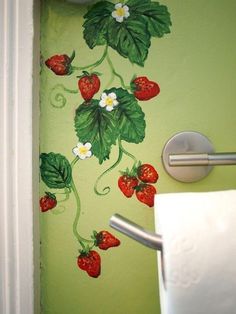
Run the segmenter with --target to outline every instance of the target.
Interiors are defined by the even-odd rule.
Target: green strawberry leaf
[[[113,19],[111,15],[111,14],[114,9],[114,4],[111,3],[107,1],[101,1],[92,6],[91,8],[84,16],[85,21],[83,25],[84,29],[83,35],[86,42],[90,49],[93,49],[95,46],[100,45],[105,45],[107,42],[107,33],[109,26],[110,21]]]
[[[128,91],[121,88],[113,88],[104,92],[108,94],[114,92],[117,96],[118,104],[114,110],[112,110],[114,118],[117,122],[117,127],[118,125],[120,135],[120,139],[129,142],[134,143],[138,143],[142,142],[145,136],[145,130],[146,124],[144,119],[145,115],[142,110],[134,96],[134,95],[129,93]]]
[[[42,179],[46,185],[50,188],[61,189],[69,186],[71,182],[72,178],[72,172],[70,164],[68,160],[62,154],[48,153],[50,154],[42,153],[40,156],[41,161],[40,168],[41,175]]]
[[[158,37],[163,37],[164,35],[165,34],[170,33],[170,26],[172,25],[170,17],[170,12],[169,14],[168,9],[165,5],[161,5],[157,2],[151,2],[151,0],[128,0],[127,4],[129,8],[130,14],[130,15],[135,17],[136,18],[140,17],[141,16],[145,19],[148,25],[148,30],[151,35],[151,36]]]
[[[99,106],[99,100],[92,99],[89,104],[84,104],[80,105],[76,111],[75,120],[75,127],[76,133],[78,137],[81,142],[90,142],[92,145],[92,152],[99,160],[100,165],[104,160],[109,159],[112,144],[115,145],[119,132],[117,127],[117,123],[113,116],[112,112],[108,112],[103,108]]]
[[[92,49],[98,45],[108,45],[118,52],[122,56],[129,59],[133,63],[143,66],[148,54],[148,50],[150,46],[150,40],[151,36],[158,37],[163,37],[165,34],[170,33],[171,22],[170,15],[166,6],[150,0],[129,0],[126,4],[129,8],[129,13],[130,15],[121,22],[116,21],[112,14],[115,9],[115,5],[113,3],[106,1],[101,1],[92,6],[88,12],[84,16],[85,21],[83,25],[84,29],[84,38],[88,46]]]
[[[108,45],[114,49],[122,56],[129,59],[133,63],[143,66],[148,54],[148,50],[150,46],[150,35],[148,31],[147,24],[146,20],[141,16],[131,16],[126,19],[121,23],[118,22],[113,18],[109,25],[107,36]]]

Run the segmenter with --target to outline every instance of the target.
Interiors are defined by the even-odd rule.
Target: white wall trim
[[[33,182],[32,178],[33,140],[32,117],[33,90],[32,86],[33,78],[33,0],[0,0],[0,40],[1,44],[0,55],[1,64],[0,69],[0,216],[0,313],[9,314],[34,314],[34,298],[33,227]]]

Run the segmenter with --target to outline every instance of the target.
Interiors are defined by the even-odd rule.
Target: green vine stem
[[[59,203],[61,203],[67,201],[69,199],[70,193],[65,193],[65,198],[57,201]]]
[[[89,240],[84,238],[79,234],[77,229],[81,211],[81,203],[79,195],[77,189],[73,180],[73,178],[72,177],[71,184],[71,189],[74,194],[76,201],[76,213],[75,218],[73,224],[73,234],[84,249],[85,245],[84,243],[94,243],[94,241],[93,240]],[[77,156],[72,162],[71,165],[71,169],[79,159]]]
[[[106,85],[104,89],[105,89],[105,90],[109,88],[109,85],[110,87],[113,82],[115,77],[115,76],[113,72],[112,71],[110,79]]]
[[[103,172],[97,179],[94,185],[94,191],[97,195],[102,196],[106,195],[110,192],[111,188],[108,186],[104,187],[101,193],[98,189],[98,185],[101,179],[107,174],[111,171],[118,166],[122,159],[123,154],[124,154],[131,158],[134,162],[134,167],[138,162],[138,161],[135,156],[130,153],[126,150],[124,148],[122,145],[121,140],[119,137],[118,139],[119,153],[116,162],[110,167]]]
[[[57,203],[61,203],[67,201],[69,198],[71,191],[71,189],[70,188],[66,188],[65,187],[64,192],[57,192],[54,194],[59,195],[65,195],[65,198],[61,200],[58,200]]]
[[[65,92],[67,92],[71,94],[77,94],[78,92],[78,90],[72,90],[67,88],[62,84],[57,84],[51,89],[50,94],[50,103],[52,106],[53,107],[59,109],[63,108],[66,104],[67,100],[65,96],[64,96],[62,92],[57,92],[58,89],[61,89]],[[54,94],[55,93],[57,94]]]
[[[134,167],[138,162],[138,161],[135,156],[130,153],[126,150],[124,148],[122,145],[121,139],[119,137],[118,140],[119,147],[122,152],[123,153],[132,159],[133,159],[134,163]]]
[[[106,57],[106,58],[111,70],[112,76],[111,81],[110,79],[109,84],[111,84],[114,78],[114,76],[118,77],[120,81],[122,87],[127,90],[128,89],[129,91],[130,87],[128,86],[126,86],[123,78],[119,73],[117,73],[111,60],[109,56],[108,51]]]
[[[92,64],[80,67],[77,67],[73,66],[73,69],[76,70],[85,70],[90,68],[94,68],[98,66],[103,62],[107,55],[108,48],[107,44],[104,50],[103,54],[100,59],[93,63]]]
[[[98,184],[103,177],[108,173],[114,169],[120,162],[122,158],[123,152],[121,148],[119,146],[119,152],[118,157],[115,163],[110,167],[103,172],[97,179],[94,185],[94,191],[97,195],[102,196],[107,195],[109,193],[111,188],[108,186],[104,187],[101,193],[100,191],[99,193],[98,188]]]
[[[79,156],[75,157],[73,161],[71,163],[71,169],[73,170],[74,165],[79,161],[79,157],[77,157]]]

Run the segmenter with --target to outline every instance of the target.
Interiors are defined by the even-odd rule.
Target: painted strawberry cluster
[[[101,258],[98,252],[95,251],[90,248],[88,248],[84,247],[81,251],[80,249],[80,254],[77,259],[77,264],[79,268],[87,272],[87,274],[91,277],[97,278],[100,275],[101,271]],[[94,244],[96,246],[102,250],[108,250],[109,248],[116,247],[120,245],[120,240],[107,231],[102,230],[98,234],[95,230],[93,234]]]
[[[57,206],[62,204],[70,198],[73,193],[76,204],[75,217],[73,224],[73,233],[79,244],[79,255],[77,259],[77,264],[79,268],[86,271],[89,276],[96,278],[101,274],[101,258],[98,252],[93,249],[97,247],[102,250],[107,250],[110,248],[120,246],[120,240],[106,230],[98,231],[100,232],[93,231],[92,235],[88,238],[83,237],[78,230],[78,226],[81,212],[81,202],[79,193],[73,179],[73,172],[75,164],[79,161],[82,161],[92,156],[91,147],[91,143],[78,143],[72,150],[73,155],[75,156],[74,160],[70,163],[66,157],[60,154],[57,154],[52,152],[47,154],[43,152],[40,156],[40,171],[42,180],[48,188],[53,190],[53,192],[46,191],[44,196],[41,197],[39,202],[41,210],[43,213],[57,210]]]
[[[87,274],[91,277],[97,278],[101,273],[101,258],[98,252],[88,247],[84,247],[81,251],[80,249],[80,254],[77,259],[77,264],[79,268],[87,272]],[[94,231],[93,236],[94,242],[94,246],[96,246],[100,249],[102,250],[106,250],[110,248],[119,246],[120,244],[120,240],[107,231],[102,230],[98,233]]]
[[[55,211],[58,205],[68,200],[73,193],[76,202],[75,217],[72,228],[75,237],[79,245],[79,255],[77,259],[77,267],[86,272],[90,277],[97,278],[101,272],[101,257],[95,248],[106,250],[120,245],[120,241],[105,229],[99,232],[93,232],[89,239],[82,236],[78,230],[81,211],[81,203],[79,193],[73,179],[73,173],[75,164],[93,156],[98,159],[99,164],[109,160],[112,148],[117,148],[117,159],[96,180],[94,184],[94,192],[99,196],[106,196],[111,190],[111,186],[100,187],[100,183],[108,173],[116,168],[124,157],[132,159],[133,165],[131,171],[127,169],[118,179],[118,187],[126,198],[130,198],[135,194],[138,201],[149,207],[154,207],[154,196],[157,192],[155,185],[159,177],[158,173],[154,167],[147,163],[143,164],[125,147],[126,143],[138,144],[144,141],[146,128],[145,114],[139,102],[153,101],[160,94],[160,85],[146,76],[131,75],[128,84],[124,79],[122,75],[115,67],[110,55],[110,50],[114,50],[123,58],[127,58],[131,63],[143,67],[148,55],[152,37],[162,37],[170,32],[171,20],[167,7],[151,0],[129,0],[124,3],[114,3],[107,1],[100,1],[91,6],[84,16],[83,31],[84,40],[89,48],[93,49],[97,46],[104,46],[103,53],[99,59],[87,65],[75,65],[75,51],[69,56],[65,54],[56,54],[48,58],[45,62],[46,67],[59,77],[76,75],[74,79],[77,84],[77,89],[72,90],[59,83],[51,89],[50,100],[51,105],[56,108],[62,108],[67,104],[66,93],[74,94],[78,99],[82,100],[75,113],[74,122],[75,131],[78,138],[78,143],[72,150],[74,158],[70,163],[65,156],[58,153],[41,153],[40,158],[40,166],[41,178],[48,188],[54,189],[40,198],[40,207],[42,212]],[[110,72],[108,83],[102,74],[94,70],[105,62]],[[115,78],[119,85],[114,84]]]
[[[125,172],[121,172],[121,175],[118,180],[118,186],[121,191],[127,198],[131,198],[135,192],[135,194],[137,199],[141,202],[145,204],[150,207],[154,207],[154,197],[157,192],[156,188],[152,184],[156,183],[159,177],[159,176],[156,170],[152,165],[148,164],[143,164],[142,165],[140,161],[138,167],[134,166],[130,172],[127,168]]]

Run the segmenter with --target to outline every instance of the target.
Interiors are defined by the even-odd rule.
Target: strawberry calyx
[[[99,232],[94,231],[92,237],[95,238],[94,241],[94,245],[98,247],[102,250],[106,250],[110,248],[119,246],[120,244],[120,240],[115,237],[114,235],[109,232],[105,230],[103,230]]]
[[[137,76],[138,75],[134,74],[130,82],[130,83],[131,92],[133,92],[137,90],[137,84],[134,82],[137,77]]]
[[[138,192],[142,191],[148,187],[152,187],[155,188],[154,185],[147,183],[142,183],[144,182],[141,183],[134,188],[136,192]]]
[[[128,169],[127,167],[125,171],[120,171],[121,176],[122,175],[126,175],[130,177],[137,177],[137,170],[140,165],[141,165],[141,161],[140,161],[136,164],[138,165],[134,164],[130,171],[129,167]]]
[[[81,243],[82,249],[79,249],[80,256],[88,256],[92,248],[90,248],[87,244],[85,247],[84,243],[81,242],[80,245]]]
[[[77,258],[77,264],[80,269],[87,272],[87,274],[91,277],[96,278],[100,275],[101,271],[101,258],[99,254],[95,251],[91,249],[88,254],[80,254]]]
[[[74,60],[75,56],[75,50],[73,50],[73,51],[70,57],[69,56],[70,63]]]
[[[67,71],[68,71],[67,75],[71,75],[74,71],[74,70],[77,68],[71,65],[73,64],[71,64],[75,57],[75,51],[74,49],[70,57],[69,58],[67,65],[66,63]]]
[[[94,242],[94,245],[97,246],[99,245],[98,232],[94,230],[92,236],[91,234],[91,238]]]
[[[93,231],[93,235],[91,237],[94,241],[94,245],[98,247],[103,241],[103,233],[101,232]]]
[[[45,194],[50,198],[54,200],[56,200],[56,195],[53,193],[45,191]]]
[[[90,73],[86,71],[82,71],[83,74],[75,77],[80,78],[87,76],[90,76],[91,74]]]
[[[99,233],[95,231],[93,231],[94,239],[94,245],[98,247],[99,247],[99,246],[103,241],[103,236],[102,232],[99,232]]]
[[[82,71],[83,74],[81,75],[76,76],[77,78],[81,78],[85,77],[92,78],[92,75],[100,76],[103,75],[99,72],[92,72]]]
[[[134,186],[135,191],[137,191],[138,192],[143,190],[147,185],[146,183],[140,183],[140,184],[135,187]]]

